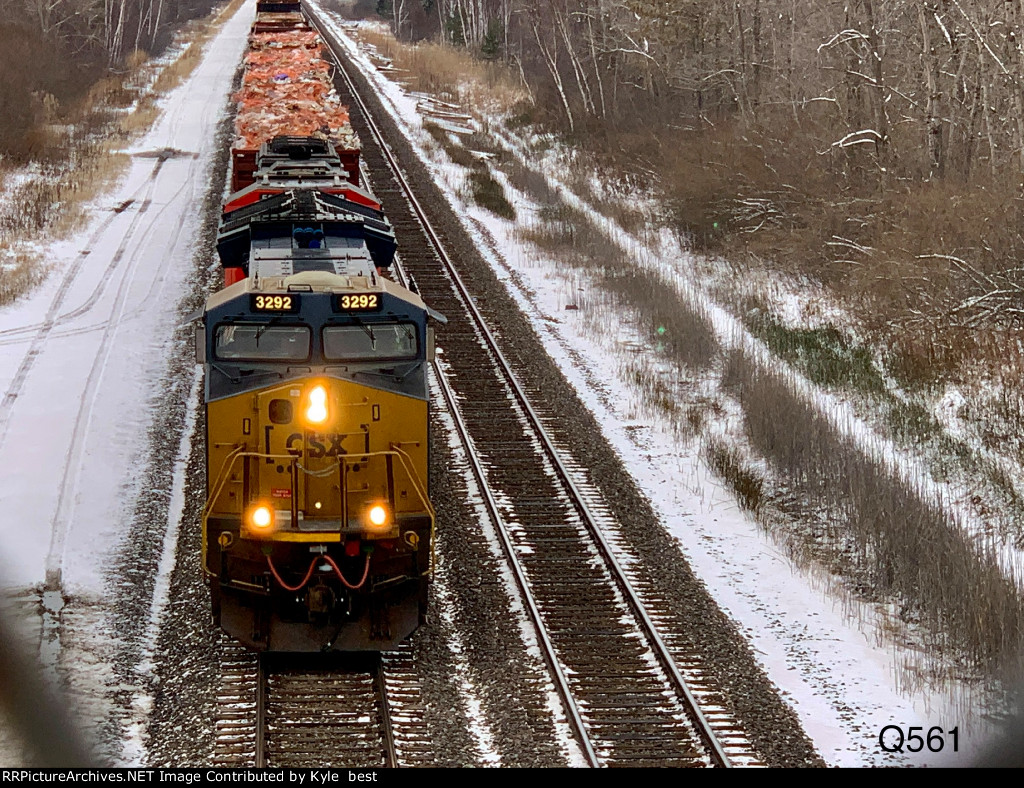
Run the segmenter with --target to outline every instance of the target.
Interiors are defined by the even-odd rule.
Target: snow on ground
[[[0,539],[5,551],[0,586],[18,589],[58,583],[65,593],[102,600],[105,561],[118,546],[137,486],[132,467],[145,442],[154,384],[163,368],[180,294],[185,287],[215,131],[253,12],[251,1],[223,27],[194,75],[164,101],[162,120],[135,149],[129,174],[94,210],[91,225],[75,239],[53,243],[44,253],[52,272],[46,284],[0,313],[0,461],[5,462],[0,491],[6,516],[0,520]],[[483,247],[505,250],[492,261],[544,340],[662,515],[664,522],[720,604],[746,634],[771,677],[790,700],[826,760],[837,765],[888,763],[876,740],[883,725],[960,727],[960,756],[931,762],[964,763],[980,737],[967,730],[968,721],[935,696],[904,696],[898,689],[898,655],[883,645],[874,610],[862,609],[853,617],[813,579],[801,575],[700,464],[694,447],[679,446],[675,438],[622,390],[606,391],[600,383],[618,379],[623,336],[598,345],[582,314],[563,311],[569,286],[518,244],[509,225],[461,201],[457,187],[462,175],[451,167],[438,180],[473,223]],[[379,74],[363,56],[360,62],[416,145],[427,146],[414,99]],[[82,629],[100,627],[101,614],[85,611],[78,625]]]
[[[95,209],[91,226],[74,238],[52,244],[46,255],[54,270],[45,286],[0,313],[0,387],[5,391],[0,419],[0,458],[6,470],[0,481],[0,497],[8,514],[0,524],[0,543],[5,545],[9,567],[3,585],[25,586],[44,582],[47,571],[62,572],[66,589],[97,588],[105,556],[118,539],[126,492],[132,489],[132,460],[151,418],[146,405],[155,392],[151,388],[162,370],[180,296],[191,284],[183,279],[190,268],[196,229],[216,130],[243,47],[252,9],[247,7],[228,22],[191,78],[162,102],[163,114],[153,130],[131,150],[132,164],[123,181]],[[114,208],[130,201],[129,207],[117,213]]]
[[[825,581],[801,573],[700,462],[697,446],[681,445],[669,426],[658,421],[621,379],[624,351],[645,345],[644,338],[621,335],[596,337],[583,311],[565,311],[585,282],[565,279],[554,267],[537,263],[537,253],[521,245],[512,225],[465,201],[464,172],[453,164],[437,162],[433,144],[423,130],[418,99],[377,69],[340,23],[332,25],[405,134],[419,151],[502,279],[574,386],[662,516],[662,522],[679,541],[682,552],[724,610],[736,621],[770,676],[790,702],[826,761],[833,765],[930,764],[967,764],[983,744],[986,733],[981,723],[944,695],[901,691],[901,672],[905,654],[886,642],[884,613],[830,594]],[[886,726],[959,728],[959,752],[942,754],[894,755],[881,751],[878,734]],[[521,216],[533,207],[523,195],[512,195]]]
[[[73,238],[52,243],[43,253],[51,271],[45,284],[0,312],[0,456],[5,471],[0,478],[0,494],[5,516],[0,519],[0,542],[4,550],[0,589],[48,587],[77,598],[96,600],[101,610],[88,626],[93,636],[101,618],[107,564],[123,540],[137,489],[136,463],[146,442],[157,385],[164,371],[181,295],[195,286],[188,279],[218,129],[256,4],[251,0],[223,26],[192,75],[160,103],[162,115],[151,131],[128,152],[132,157],[128,173],[92,210],[89,225]]]

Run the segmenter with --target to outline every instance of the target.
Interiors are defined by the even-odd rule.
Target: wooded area
[[[596,336],[606,331],[635,358],[655,358],[649,367],[624,362],[618,378],[645,391],[647,408],[680,420],[679,436],[697,435],[710,465],[798,565],[815,565],[873,604],[889,598],[894,619],[929,631],[908,684],[925,677],[981,675],[1022,687],[1020,570],[1002,562],[1021,543],[1024,502],[1019,483],[1024,462],[1024,55],[1023,0],[401,0],[376,4],[404,39],[441,38],[450,46],[405,48],[416,52],[459,47],[508,64],[533,98],[502,113],[483,101],[481,131],[460,141],[474,152],[490,134],[522,143],[503,165],[503,146],[491,149],[493,166],[516,191],[521,236],[537,246],[537,262],[553,266]],[[693,308],[691,298],[726,308],[768,350],[717,357],[709,319]],[[657,262],[676,269],[693,290],[681,298],[679,281],[608,238],[622,229],[656,247],[666,227],[713,254],[677,255],[671,242]],[[522,149],[530,163],[609,218],[613,234],[583,211],[567,208],[549,179],[516,174]],[[391,73],[417,91],[427,90],[417,70],[424,58],[394,58]],[[457,136],[437,127],[432,134],[447,152]],[[835,393],[850,411],[817,396],[819,390]],[[731,433],[728,419],[739,410],[744,424]],[[485,167],[465,150],[466,167]]]
[[[518,66],[535,92],[554,101],[571,129],[593,117],[633,126],[639,118],[713,126],[728,120],[750,127],[788,123],[817,130],[823,156],[847,158],[865,150],[876,174],[889,173],[889,164],[914,177],[970,176],[976,168],[1024,167],[1024,51],[1021,46],[1024,1],[1018,0],[515,0],[381,0],[377,9],[392,17],[399,38],[441,34],[449,41],[499,55]]]
[[[184,21],[204,15],[216,4],[212,0],[0,0],[0,145],[0,153],[18,156],[32,155],[32,147],[26,137],[35,123],[44,119],[55,120],[62,109],[82,98],[96,81],[112,71],[117,71],[128,57],[137,51],[151,53],[159,51],[169,43],[172,32]]]
[[[916,369],[941,363],[946,348],[961,356],[980,328],[1016,328],[1024,311],[1024,282],[1018,262],[1024,253],[1024,0],[378,0],[376,7],[403,39],[439,38],[509,64],[534,96],[529,115],[649,177],[696,246],[717,249],[813,277],[855,301],[869,301],[867,314],[885,334],[895,328]]]

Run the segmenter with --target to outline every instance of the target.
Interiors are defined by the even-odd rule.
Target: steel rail
[[[557,690],[589,765],[594,768],[601,765],[580,710],[542,619],[539,607],[529,585],[525,571],[511,543],[506,524],[491,490],[478,457],[473,448],[473,443],[447,376],[440,364],[435,361],[433,365],[435,375],[466,452],[475,477],[505,554],[510,563],[518,587],[539,639],[545,661],[555,680]],[[391,156],[376,125],[370,119],[369,111],[359,96],[351,80],[339,61],[338,66],[372,129],[393,170],[398,174],[397,163]],[[393,267],[401,285],[407,287],[411,284],[401,263],[400,258],[396,257]],[[407,181],[403,178],[399,181],[410,200],[414,199]],[[436,236],[431,232],[430,238],[438,250]],[[317,26],[321,36],[328,41],[328,35]]]
[[[255,743],[254,768],[266,768],[266,721],[265,717],[267,697],[267,670],[266,661],[269,657],[264,653],[260,653],[257,658],[256,697],[255,702]]]
[[[380,721],[383,734],[385,754],[388,768],[398,768],[398,758],[390,709],[384,672],[384,663],[381,655],[377,654],[374,669],[374,685],[379,699],[380,711]]]
[[[600,763],[579,708],[541,616],[538,604],[531,590],[523,567],[516,553],[508,533],[507,525],[501,515],[477,455],[473,448],[472,440],[446,375],[436,364],[437,379],[464,446],[475,477],[499,536],[504,552],[512,567],[516,582],[542,645],[546,661],[556,680],[561,697],[589,764],[596,768]]]
[[[434,368],[439,385],[462,442],[466,449],[466,455],[484,500],[505,554],[510,564],[518,587],[543,650],[545,661],[555,680],[559,695],[590,767],[600,767],[600,762],[578,705],[541,615],[537,601],[531,589],[524,569],[511,541],[506,523],[501,514],[477,454],[474,450],[472,440],[447,377],[440,365],[435,362]]]
[[[562,462],[558,452],[475,303],[422,206],[417,199],[400,166],[341,60],[341,46],[333,34],[325,30],[307,4],[303,3],[307,17],[331,48],[339,72],[347,84],[362,113],[367,124],[430,242],[447,272],[486,345],[494,357],[518,403],[526,415],[548,458],[569,493],[573,503],[598,547],[630,608],[638,620],[659,662],[677,692],[683,699],[699,736],[718,765],[728,768],[732,765],[723,747],[716,737],[658,631],[606,539],[574,480]]]
[[[344,698],[349,701],[356,696],[336,689],[318,690],[281,686],[279,682],[321,676],[314,684],[353,677],[368,679],[368,690],[358,715],[370,720],[376,719],[374,738],[359,740],[363,742],[377,741],[380,746],[372,745],[372,766],[377,767],[382,759],[384,768],[398,768],[398,752],[381,654],[364,655],[344,667],[321,664],[307,670],[289,656],[310,656],[262,652],[258,655],[255,694],[255,727],[253,763],[254,768],[272,768],[280,766],[279,759],[296,757],[291,745],[294,736],[301,743],[302,731],[292,735],[287,729],[297,720],[302,720],[298,725],[306,731],[322,727],[330,737],[333,716],[328,712],[320,722],[304,720],[302,716],[318,712],[316,707],[331,699]],[[272,704],[292,703],[310,692],[320,692],[315,696],[313,709],[291,709],[290,714],[282,714],[281,709],[271,710]],[[334,730],[334,745],[340,741],[339,734],[350,732]],[[343,749],[331,757],[347,757]]]

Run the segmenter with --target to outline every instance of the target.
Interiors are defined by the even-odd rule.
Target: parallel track
[[[402,244],[402,266],[414,278],[425,301],[446,314],[451,322],[443,331],[444,362],[437,365],[438,378],[501,539],[558,690],[587,762],[593,765],[718,765],[758,762],[746,738],[723,708],[704,715],[676,661],[686,664],[687,676],[700,677],[700,664],[690,656],[671,653],[603,533],[602,518],[594,514],[590,502],[601,498],[594,490],[581,491],[577,473],[570,472],[444,247],[344,66],[344,49],[326,26],[310,15],[338,59],[339,89],[348,90],[353,125],[363,138],[363,160],[374,175],[374,186]]]

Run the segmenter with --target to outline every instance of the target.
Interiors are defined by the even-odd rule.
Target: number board
[[[283,295],[273,295],[251,294],[251,310],[255,312],[266,313],[291,313],[298,312],[300,303],[298,296],[293,294]]]
[[[382,299],[380,294],[374,293],[364,294],[345,294],[337,296],[337,309],[340,311],[350,312],[363,311],[376,311],[382,308]]]

